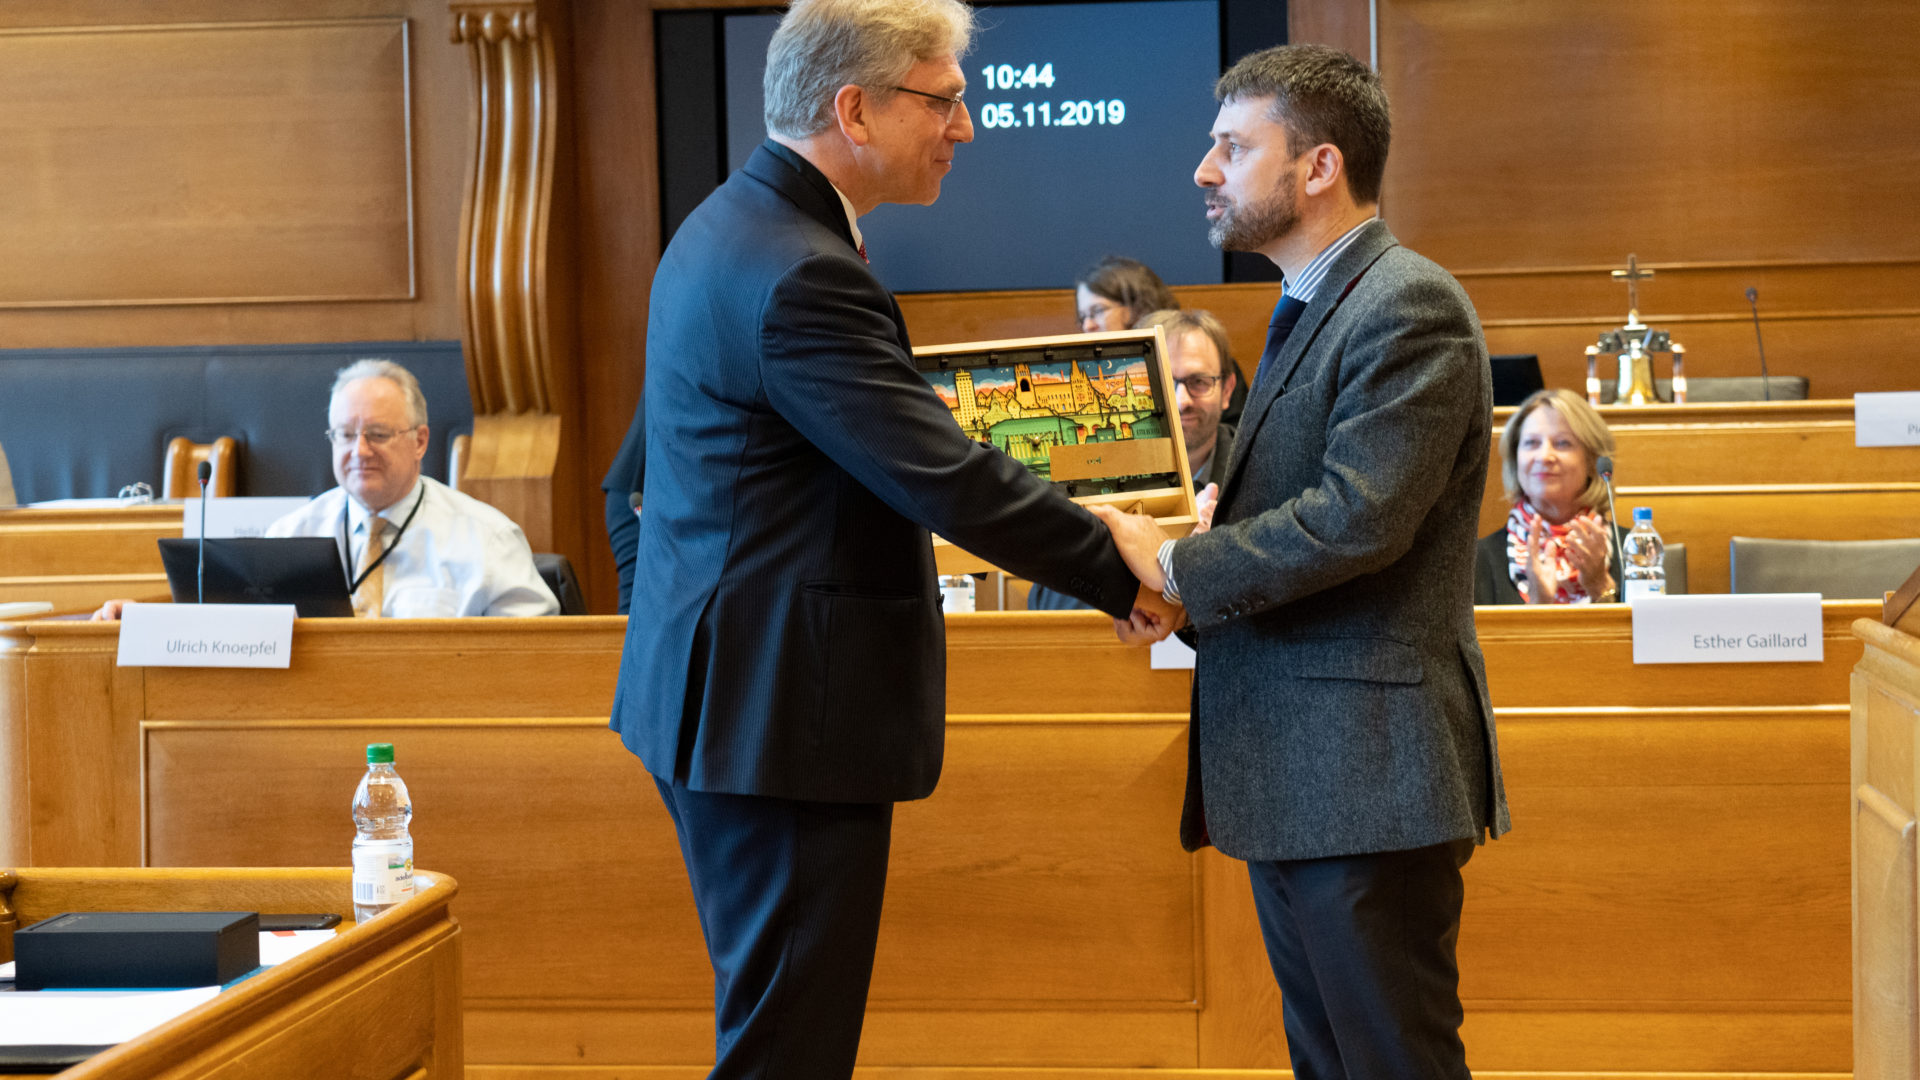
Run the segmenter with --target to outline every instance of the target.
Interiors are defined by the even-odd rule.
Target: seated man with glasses
[[[1233,425],[1223,422],[1222,413],[1237,387],[1226,328],[1215,315],[1203,310],[1179,309],[1154,311],[1135,323],[1137,329],[1162,326],[1193,485],[1197,493],[1224,478],[1236,431]],[[1077,600],[1037,585],[1029,591],[1028,610],[1079,610],[1088,607]],[[1202,506],[1211,505],[1212,496],[1202,497]]]
[[[338,485],[268,526],[268,537],[332,536],[339,545],[357,616],[376,617],[533,616],[557,614],[560,605],[539,574],[522,530],[495,508],[420,474],[429,434],[425,399],[414,376],[396,363],[372,359],[357,361],[337,373],[329,404],[327,438]],[[125,601],[109,601],[94,618],[117,619]]]

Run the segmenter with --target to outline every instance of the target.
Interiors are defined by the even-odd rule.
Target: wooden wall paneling
[[[1463,269],[1614,264],[1632,250],[1651,262],[1757,264],[1920,258],[1920,223],[1884,211],[1911,201],[1920,160],[1920,73],[1897,61],[1920,32],[1920,11],[1902,0],[1867,0],[1838,14],[1785,0],[1637,8],[1596,23],[1584,4],[1508,2],[1466,7],[1427,0],[1382,0],[1379,17],[1383,76],[1396,108],[1395,141],[1385,200],[1404,240],[1446,266]],[[1835,191],[1829,169],[1848,175],[1847,191]],[[1621,79],[1624,63],[1644,77]]]
[[[0,175],[11,173],[0,229],[35,257],[0,260],[0,306],[27,307],[412,299],[414,292],[408,38],[405,19],[376,19],[0,31],[0,97],[13,103],[0,135]]]
[[[1288,42],[1322,44],[1342,49],[1363,60],[1371,62],[1373,32],[1370,15],[1371,5],[1365,0],[1288,0]],[[1228,57],[1228,63],[1235,61],[1239,57]]]
[[[1883,206],[1911,204],[1920,188],[1920,77],[1897,59],[1920,30],[1920,12],[1899,0],[1854,5],[1841,19],[1787,0],[1634,9],[1595,26],[1583,5],[1569,2],[1459,6],[1422,0],[1384,0],[1379,6],[1382,73],[1395,109],[1395,145],[1387,173],[1384,213],[1402,241],[1458,274],[1479,307],[1494,352],[1539,353],[1549,385],[1580,386],[1585,345],[1621,321],[1627,298],[1603,273],[1633,252],[1660,274],[1642,289],[1642,314],[1687,346],[1690,375],[1756,374],[1758,358],[1744,289],[1758,288],[1772,372],[1809,376],[1819,397],[1912,387],[1908,355],[1920,334],[1911,280],[1920,270],[1920,225],[1904,220],[1886,226]],[[1836,192],[1825,177],[1831,167],[1860,180]]]
[[[78,213],[104,199],[115,200],[113,215],[37,219],[31,232],[1,231],[7,237],[52,235],[58,242],[8,247],[10,266],[67,266],[72,238],[124,236],[130,246],[105,253],[112,283],[203,281],[192,303],[0,308],[0,338],[18,347],[193,345],[452,338],[459,330],[453,283],[466,96],[459,55],[435,46],[448,22],[444,0],[210,0],[153,5],[131,0],[29,0],[0,6],[0,32],[11,41],[135,40],[173,43],[140,51],[95,80],[82,69],[52,72],[47,87],[74,87],[74,95],[46,101],[44,86],[30,97],[39,116],[100,99],[86,84],[123,88],[133,105],[104,118],[102,132],[127,119],[165,120],[171,127],[139,128],[114,143],[58,127],[0,141],[0,173],[14,178],[8,189],[33,196],[10,204]],[[56,160],[40,152],[53,137],[69,140],[74,152]],[[258,302],[268,285],[309,302]],[[426,31],[425,45],[400,51],[412,28]],[[226,43],[219,49],[184,48],[191,41]],[[81,201],[105,172],[104,189]],[[226,294],[242,302],[204,302]],[[156,246],[155,235],[182,239]],[[229,287],[209,287],[223,273]]]
[[[645,335],[651,279],[662,249],[652,4],[627,0],[572,0],[571,9],[576,94],[570,105],[578,136],[577,193],[580,244],[577,265],[583,473],[592,506],[584,509],[584,562],[576,562],[591,608],[607,614],[615,610],[618,577],[605,534],[603,504],[597,489],[626,432],[640,396],[645,360]]]

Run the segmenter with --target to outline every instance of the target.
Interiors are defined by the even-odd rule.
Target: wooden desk
[[[447,908],[458,887],[446,876],[422,872],[416,898],[364,925],[347,924],[338,938],[228,989],[212,1000],[137,1039],[121,1044],[59,1074],[65,1080],[188,1080],[194,1078],[366,1077],[370,1080],[462,1080],[459,930]],[[253,910],[276,913],[337,912],[351,919],[351,871],[345,868],[202,870],[24,868],[0,874],[0,959],[11,959],[13,930],[68,910]]]
[[[624,623],[593,619],[299,622],[289,672],[114,668],[115,626],[48,623],[0,627],[0,787],[9,825],[0,842],[14,862],[178,865],[340,862],[364,743],[392,740],[415,800],[419,856],[465,882],[467,1055],[473,1077],[500,1080],[698,1077],[711,1059],[711,980],[672,830],[647,774],[604,728]],[[1479,611],[1517,831],[1473,858],[1460,945],[1469,1053],[1477,1070],[1619,1076],[1647,1073],[1844,1072],[1849,1059],[1847,677],[1862,648],[1847,626],[1875,605],[1827,604],[1824,663],[1634,668],[1626,608]],[[1108,619],[1094,613],[999,613],[950,617],[947,771],[933,799],[901,806],[862,1059],[874,1080],[981,1076],[975,1069],[1095,1068],[1100,1076],[1198,1080],[1197,1068],[1283,1069],[1279,1013],[1241,866],[1214,853],[1183,854],[1174,839],[1184,770],[1189,679],[1113,642]]]
[[[51,601],[57,614],[91,611],[110,598],[166,600],[170,595],[156,540],[183,535],[182,507],[156,504],[121,508],[45,508],[17,507],[0,509],[0,601]]]

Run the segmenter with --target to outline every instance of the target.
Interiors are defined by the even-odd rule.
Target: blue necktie
[[[1264,350],[1255,375],[1254,384],[1257,388],[1282,351],[1291,333],[1307,306],[1306,302],[1289,295],[1283,297],[1275,306]]]

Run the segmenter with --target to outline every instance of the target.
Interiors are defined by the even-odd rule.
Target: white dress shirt
[[[422,475],[409,493],[377,515],[389,522],[384,543],[391,550],[381,567],[384,577],[384,617],[537,616],[558,614],[559,604],[538,573],[522,530],[497,509]],[[332,536],[341,547],[342,567],[356,566],[367,543],[370,512],[338,486],[272,523],[264,533],[268,537]],[[410,513],[414,515],[402,534],[398,532]]]

